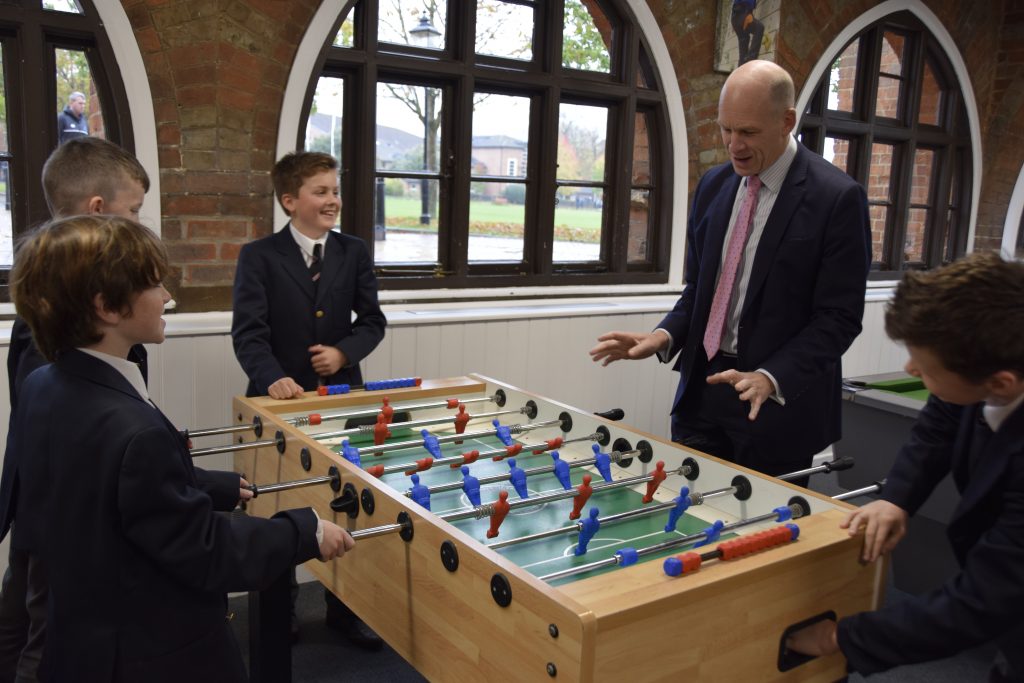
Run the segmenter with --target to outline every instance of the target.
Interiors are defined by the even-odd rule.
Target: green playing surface
[[[533,575],[540,576],[612,557],[617,550],[627,547],[639,549],[701,531],[710,524],[686,513],[678,522],[674,532],[665,533],[669,510],[664,510],[622,522],[603,524],[583,556],[575,556],[578,534],[576,530],[548,538],[508,546],[496,550]],[[489,517],[456,521],[451,523],[484,545],[576,524],[568,518],[573,508],[572,497],[539,505],[512,509],[501,526],[497,537],[488,540],[486,534],[490,527]],[[595,491],[581,512],[580,520],[589,516],[591,507],[599,509],[601,518],[643,507],[642,494],[627,487],[606,491]],[[381,455],[361,455],[362,466],[407,464],[428,456],[428,451],[420,447],[385,452]],[[438,515],[472,508],[468,498],[460,488],[431,495],[430,510]],[[505,448],[496,437],[469,439],[462,444],[442,443],[442,457],[453,457],[474,449],[482,453]],[[419,473],[421,485],[430,487],[463,480],[461,471],[442,464]],[[564,490],[552,472],[528,475],[527,484],[530,497]],[[509,472],[508,459],[496,462],[482,455],[470,468],[471,475],[480,479]],[[507,479],[502,481],[481,484],[481,503],[486,504],[497,500],[500,490],[507,489],[509,504],[521,498]],[[553,461],[549,453],[534,454],[526,451],[515,458],[518,466],[528,471],[534,468],[550,468]],[[411,478],[400,471],[382,476],[382,481],[398,491],[407,492],[412,486]],[[573,488],[581,484],[584,474],[592,474],[591,486],[603,482],[599,474],[586,467],[575,467],[570,470]],[[691,546],[681,546],[640,558],[641,563],[689,551]],[[394,430],[390,443],[409,441],[422,438],[408,431]],[[563,578],[555,583],[566,582],[617,569],[611,566]],[[372,438],[355,437],[349,444],[358,447],[372,446]],[[541,439],[524,434],[519,441],[526,445],[541,443]],[[682,478],[671,476],[662,485],[679,486]],[[489,427],[469,425],[467,433],[487,431]],[[453,433],[437,431],[436,437]]]
[[[923,380],[913,377],[903,378],[869,383],[868,387],[879,390],[894,393],[924,402],[928,400],[929,392],[924,387]]]

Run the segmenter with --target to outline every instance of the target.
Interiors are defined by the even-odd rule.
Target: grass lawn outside
[[[477,200],[470,202],[470,235],[523,236],[523,205],[505,204]],[[555,212],[555,239],[563,241],[590,242],[600,242],[602,209],[557,208]],[[433,216],[429,226],[421,225],[419,220],[422,206],[420,198],[386,196],[385,201],[385,225],[389,228],[437,232],[437,219]]]

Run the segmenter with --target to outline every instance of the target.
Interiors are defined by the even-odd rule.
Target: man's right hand
[[[347,552],[354,548],[355,542],[351,536],[346,530],[331,522],[321,519],[323,533],[322,540],[319,544],[320,556],[320,560],[324,562],[340,558]]]
[[[268,393],[271,398],[282,400],[302,397],[304,393],[304,389],[290,377],[284,377],[271,384],[268,388]]]
[[[661,330],[656,330],[650,333],[638,333],[615,331],[601,335],[598,339],[598,344],[588,352],[594,362],[602,362],[602,366],[606,366],[612,362],[623,359],[629,359],[633,360],[647,358],[664,349],[669,345],[670,339],[667,333]]]

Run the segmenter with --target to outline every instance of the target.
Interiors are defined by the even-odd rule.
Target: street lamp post
[[[412,45],[430,49],[437,49],[442,33],[434,27],[426,13],[422,13],[417,26],[409,30],[409,40]],[[424,150],[423,171],[429,171],[432,157],[433,140],[432,127],[434,115],[433,108],[433,98],[428,88],[424,86]],[[424,177],[420,180],[421,194],[421,208],[420,225],[429,225],[431,218],[430,188],[428,179]]]

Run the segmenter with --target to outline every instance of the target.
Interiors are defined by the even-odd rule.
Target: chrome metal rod
[[[222,453],[234,452],[277,445],[277,440],[259,440],[261,441],[244,442],[230,445],[191,450],[190,454],[193,458],[198,457]]]
[[[242,424],[240,425],[233,425],[216,428],[201,429],[192,431],[188,431],[182,432],[189,438],[194,438],[201,437],[224,434],[229,434],[250,431],[254,429],[254,424]]]
[[[309,435],[312,439],[321,440],[361,434],[373,434],[376,424],[367,424],[347,429],[324,432]],[[451,423],[455,421],[457,416],[446,416],[389,424],[388,429],[406,429]],[[516,410],[509,410],[478,414],[469,416],[469,421],[474,421],[512,414],[525,414],[526,407]]]
[[[389,451],[423,446],[423,439],[412,441],[398,442],[376,446],[369,446],[356,449],[360,456],[381,453]],[[439,444],[496,435],[498,430],[485,431],[436,437]],[[527,431],[561,424],[561,420],[554,419],[541,422],[507,426],[511,434],[517,434]]]
[[[306,487],[331,482],[335,477],[328,475],[301,480],[260,485],[252,485],[248,487],[254,494],[254,497],[264,494]]]
[[[844,501],[849,499],[880,492],[882,491],[886,483],[885,479],[868,486],[859,489],[851,490],[831,497],[835,500]]]
[[[498,400],[496,395],[487,397],[463,399],[453,399],[429,403],[411,404],[395,404],[390,406],[395,412],[439,408],[457,409],[458,404],[468,404],[480,402],[494,402]],[[325,414],[320,414],[319,419],[321,423],[331,421],[361,417],[376,416],[381,410],[380,406],[370,409],[364,409]],[[309,423],[306,417],[307,422],[301,426]]]
[[[349,532],[353,539],[357,540],[390,534],[402,531],[407,526],[399,523],[394,523]]]

